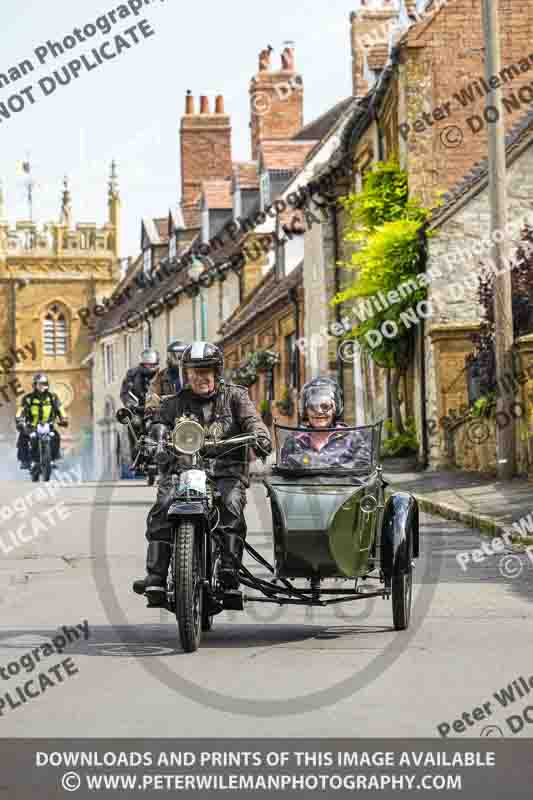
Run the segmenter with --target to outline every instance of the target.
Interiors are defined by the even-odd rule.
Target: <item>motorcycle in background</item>
[[[30,446],[33,459],[37,458],[39,460],[32,460],[30,471],[31,477],[33,482],[38,482],[41,476],[45,483],[50,480],[52,469],[52,456],[53,440],[57,435],[52,423],[38,423],[36,427],[30,432]]]
[[[158,466],[154,459],[155,446],[150,444],[150,440],[147,436],[147,426],[144,417],[144,409],[141,405],[138,397],[130,391],[131,403],[128,409],[130,413],[128,420],[128,426],[132,439],[135,443],[136,451],[131,469],[147,477],[148,485],[152,487],[155,483],[158,473]]]

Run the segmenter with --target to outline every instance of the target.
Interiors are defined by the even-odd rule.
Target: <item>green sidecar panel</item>
[[[369,554],[374,542],[377,511],[368,512],[361,509],[361,499],[369,494],[377,498],[378,478],[374,475],[362,481],[333,481],[328,484],[275,478],[265,482],[270,498],[272,511],[275,561],[278,574],[283,577],[341,577],[345,578],[363,575],[368,572]]]

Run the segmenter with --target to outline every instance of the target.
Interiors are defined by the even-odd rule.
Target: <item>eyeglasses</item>
[[[321,402],[309,403],[306,407],[308,412],[314,415],[327,414],[334,412],[335,408],[335,404],[330,401],[325,401]]]

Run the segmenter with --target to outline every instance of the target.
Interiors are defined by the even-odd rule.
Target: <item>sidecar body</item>
[[[271,505],[273,525],[275,571],[277,576],[283,578],[306,578],[316,581],[325,578],[360,578],[379,568],[386,585],[390,584],[393,575],[410,572],[413,558],[418,556],[418,508],[413,497],[405,493],[394,494],[385,501],[385,482],[378,462],[382,423],[356,428],[341,427],[317,433],[307,428],[291,428],[275,425],[276,451],[277,457],[272,476],[265,482]]]

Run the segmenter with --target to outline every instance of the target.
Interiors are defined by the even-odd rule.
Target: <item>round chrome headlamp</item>
[[[172,436],[172,441],[175,448],[181,453],[188,455],[192,455],[198,452],[203,446],[205,438],[205,433],[203,427],[198,423],[192,420],[183,420],[176,423]]]

